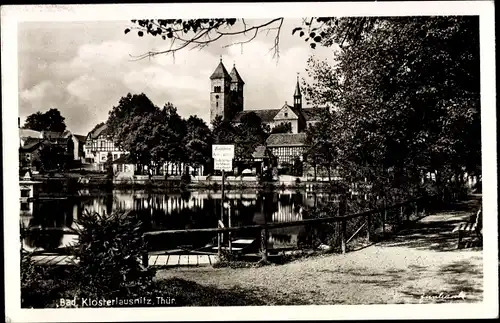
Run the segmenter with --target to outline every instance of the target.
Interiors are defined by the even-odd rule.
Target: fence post
[[[387,213],[387,209],[385,203],[384,204],[384,209],[382,219],[383,236],[384,237],[385,237],[386,231],[386,223]]]
[[[345,254],[346,252],[346,221],[344,218],[341,222],[341,246],[342,254]]]
[[[366,238],[368,242],[370,242],[370,238],[371,222],[371,218],[372,216],[370,212],[367,217],[367,238]]]
[[[267,243],[267,227],[265,226],[261,228],[261,253],[262,259],[263,261],[267,261],[268,256]]]
[[[401,226],[403,219],[403,206],[401,206],[400,209],[399,216],[397,216],[397,229],[395,230],[399,230],[402,225]]]
[[[148,253],[147,251],[143,251],[142,254],[142,264],[144,268],[148,268]]]

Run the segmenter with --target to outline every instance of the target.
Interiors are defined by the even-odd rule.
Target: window
[[[216,107],[218,107],[218,102],[216,102]]]
[[[106,155],[102,155],[101,157],[101,161],[105,161],[106,159]]]
[[[288,117],[288,113],[286,111],[284,114],[284,117]]]
[[[220,93],[221,91],[221,86],[215,86],[214,89],[215,94],[216,93]]]
[[[123,170],[123,164],[117,164],[117,170],[118,172],[122,172]]]
[[[118,159],[118,154],[113,154],[113,160],[114,160]]]
[[[29,189],[24,189],[22,190],[21,191],[21,197],[25,198],[29,197],[30,191]]]
[[[21,203],[21,211],[29,211],[30,207],[29,209],[29,203]]]

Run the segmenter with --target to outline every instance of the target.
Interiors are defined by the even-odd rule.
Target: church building
[[[250,109],[244,110],[244,82],[242,78],[234,65],[230,73],[228,73],[221,59],[219,64],[213,73],[210,77],[211,82],[210,105],[210,121],[212,122],[217,116],[221,116],[225,120],[229,120],[237,126],[244,116],[250,113],[254,113],[259,116],[263,124],[268,125],[271,129],[282,124],[289,123],[291,126],[291,133],[285,133],[271,134],[266,141],[266,145],[271,152],[278,158],[278,164],[291,163],[297,157],[302,160],[306,146],[305,142],[306,136],[305,131],[307,127],[319,121],[321,112],[324,108],[304,108],[298,76],[293,97],[293,105],[289,105],[286,100],[284,105],[279,108],[273,109]]]

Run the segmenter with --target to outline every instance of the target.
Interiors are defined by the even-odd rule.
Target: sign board
[[[216,158],[215,160],[214,158],[214,169],[217,170],[232,171],[232,159],[220,159]]]
[[[234,145],[212,145],[212,157],[215,159],[233,159],[234,157]]]

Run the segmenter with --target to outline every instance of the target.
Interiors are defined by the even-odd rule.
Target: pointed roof
[[[230,74],[231,80],[232,82],[236,82],[240,83],[245,84],[238,72],[235,66],[234,64]]]
[[[301,96],[300,86],[299,81],[299,77],[297,74],[297,80],[294,96],[295,97]]]
[[[222,61],[222,57],[219,64],[213,73],[210,77],[210,79],[229,78],[230,78],[230,76],[223,64]]]

